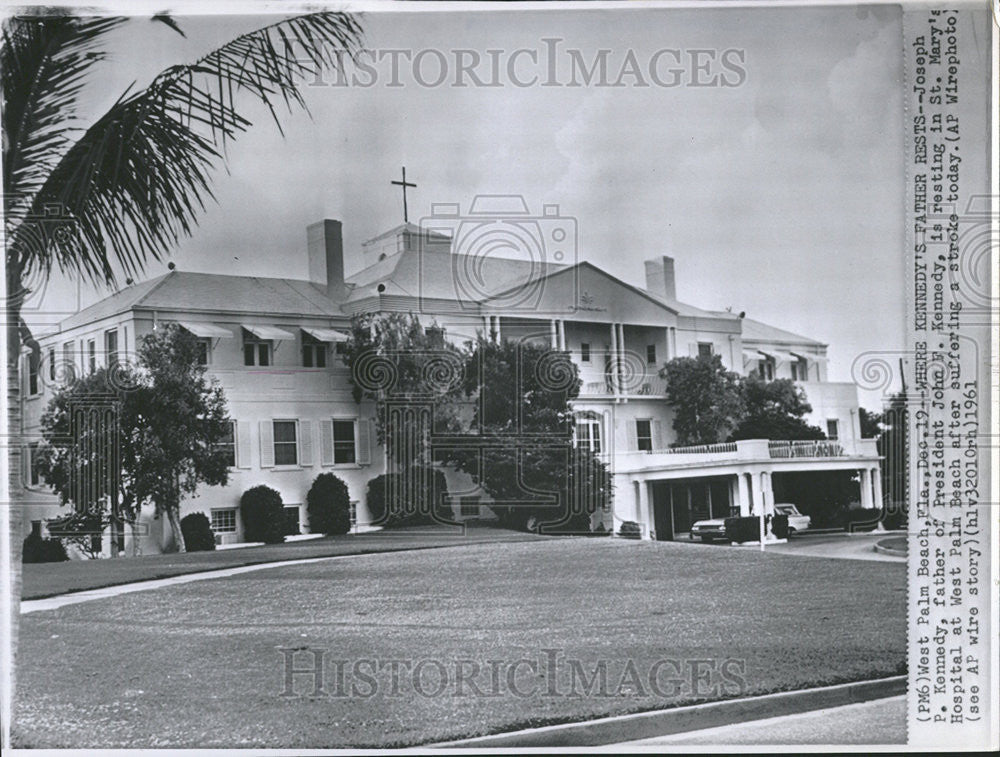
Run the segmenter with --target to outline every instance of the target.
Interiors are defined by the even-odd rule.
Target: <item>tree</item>
[[[495,502],[492,508],[506,526],[525,529],[533,519],[543,530],[572,532],[589,531],[590,515],[610,500],[611,484],[606,466],[591,450],[573,446],[574,414],[570,404],[578,395],[581,383],[576,367],[568,355],[531,342],[494,342],[480,337],[467,359],[464,382],[465,395],[474,401],[475,408],[465,443],[450,450],[447,460],[474,477]]]
[[[137,370],[119,366],[109,371],[103,368],[62,388],[53,397],[42,419],[42,433],[46,443],[40,450],[40,471],[64,504],[72,503],[76,511],[100,515],[102,523],[113,514],[132,524],[143,506],[151,505],[170,522],[176,546],[184,552],[184,540],[179,518],[180,499],[194,494],[200,484],[221,485],[228,481],[226,454],[220,446],[230,430],[222,387],[205,377],[205,367],[199,364],[196,337],[178,326],[170,323],[145,336],[139,345]],[[113,414],[106,413],[93,421],[93,408],[114,408]]]
[[[264,103],[280,127],[277,107],[305,106],[299,82],[314,80],[326,70],[342,68],[343,50],[353,57],[360,47],[361,29],[352,15],[324,12],[293,17],[238,37],[191,64],[171,66],[144,89],[126,91],[108,111],[87,127],[77,115],[77,106],[87,78],[106,55],[99,45],[106,34],[124,23],[124,18],[44,14],[16,16],[4,20],[0,53],[3,105],[2,155],[5,228],[5,303],[8,439],[21,439],[19,360],[22,341],[38,360],[38,347],[22,317],[22,306],[30,291],[29,280],[44,281],[55,263],[63,272],[114,285],[116,264],[129,276],[139,272],[149,259],[160,260],[182,237],[190,235],[206,199],[211,199],[211,169],[225,163],[225,145],[253,124],[242,112],[242,98]],[[12,618],[17,618],[20,592],[21,509],[4,507],[14,572]],[[12,502],[23,501],[20,444],[9,445],[9,487]],[[178,25],[165,13],[153,18],[178,31]],[[12,645],[16,649],[17,623],[12,623]]]
[[[350,380],[355,401],[375,401],[377,440],[385,447],[388,461],[399,469],[430,464],[429,440],[432,420],[438,429],[453,427],[462,387],[462,378],[467,351],[446,341],[443,330],[434,326],[425,328],[414,314],[361,314],[353,318],[351,338],[346,344],[342,360],[350,369]],[[390,405],[401,414],[390,418]]]
[[[876,413],[869,411],[863,407],[859,407],[859,420],[861,437],[870,439],[879,437],[883,431],[883,423],[885,419],[883,413]]]
[[[726,440],[738,425],[743,413],[743,399],[740,390],[740,376],[724,368],[719,355],[674,358],[663,366],[659,375],[666,380],[667,404],[674,409],[673,425],[678,446],[719,443]]]
[[[815,440],[826,439],[825,433],[819,428],[808,424],[803,417],[813,411],[803,390],[789,379],[777,379],[767,382],[756,374],[752,374],[740,380],[739,388],[743,410],[737,425],[729,437],[730,441],[746,439]]]

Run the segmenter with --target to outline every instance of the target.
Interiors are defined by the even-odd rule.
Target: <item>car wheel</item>
[[[789,537],[793,535],[796,531],[796,529],[791,527],[789,527],[788,530],[788,535]]]

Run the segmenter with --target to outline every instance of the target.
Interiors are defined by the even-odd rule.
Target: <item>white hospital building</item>
[[[483,332],[504,339],[535,338],[567,352],[579,368],[583,387],[573,405],[577,414],[576,439],[602,453],[614,476],[614,503],[594,518],[616,531],[624,520],[639,523],[645,538],[672,539],[688,533],[691,523],[700,518],[766,512],[774,505],[774,476],[835,469],[853,477],[862,506],[882,500],[875,440],[861,438],[856,385],[828,381],[826,344],[734,313],[702,309],[677,300],[673,259],[663,256],[645,261],[645,281],[639,285],[623,281],[588,262],[560,261],[557,230],[528,219],[503,227],[522,236],[527,254],[508,258],[489,253],[488,224],[401,225],[370,240],[347,261],[360,272],[346,277],[341,222],[326,219],[307,228],[308,280],[174,271],[128,286],[62,321],[55,330],[38,337],[40,360],[24,350],[23,418],[29,500],[26,527],[67,512],[31,468],[31,452],[40,437],[40,418],[67,363],[84,372],[134,354],[139,340],[162,324],[175,321],[202,341],[204,362],[224,389],[232,422],[231,473],[226,487],[204,487],[182,506],[181,516],[198,511],[208,514],[220,544],[243,539],[238,503],[244,490],[261,483],[280,491],[290,527],[308,533],[305,495],[318,473],[333,472],[347,483],[360,525],[370,520],[364,499],[368,481],[385,470],[384,454],[375,439],[372,403],[353,401],[347,370],[336,353],[356,313],[413,312],[425,326],[438,325],[457,343]],[[718,354],[727,368],[745,375],[757,370],[767,378],[790,378],[804,389],[813,410],[807,421],[826,431],[830,441],[809,442],[763,439],[688,448],[673,447],[672,416],[658,370],[672,357]],[[470,479],[448,471],[456,519],[490,516],[488,497],[477,495]],[[142,513],[140,550],[148,555],[172,547],[167,521]]]

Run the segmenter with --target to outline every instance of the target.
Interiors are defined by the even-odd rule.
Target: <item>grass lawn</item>
[[[22,599],[34,599],[72,592],[177,575],[267,562],[363,553],[440,547],[482,542],[536,539],[541,537],[501,529],[480,527],[467,529],[431,526],[387,530],[244,548],[179,554],[165,554],[126,558],[27,564],[22,566]]]
[[[905,565],[765,554],[755,551],[680,544],[568,538],[369,555],[350,560],[287,567],[78,604],[22,616],[13,730],[16,747],[367,747],[412,745],[531,726],[684,704],[699,700],[754,694],[898,674],[905,670]],[[325,693],[314,694],[311,675],[293,677],[293,696],[281,696],[286,685],[281,648],[325,649]],[[589,689],[575,671],[591,674],[604,664],[609,684]],[[294,665],[309,668],[314,658],[300,651]],[[546,663],[559,659],[551,676]]]

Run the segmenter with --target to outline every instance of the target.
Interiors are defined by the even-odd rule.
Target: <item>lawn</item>
[[[369,747],[413,745],[551,723],[679,705],[695,701],[888,676],[904,672],[906,572],[903,564],[832,560],[682,544],[570,538],[367,555],[349,560],[287,567],[73,605],[22,617],[13,742],[19,747]],[[324,650],[325,690],[314,692],[312,675],[296,675],[288,686],[282,648],[300,648],[295,667],[310,668],[316,649]],[[607,685],[597,675],[589,691],[585,677],[605,667]]]
[[[235,549],[177,554],[162,554],[127,558],[28,564],[22,565],[22,599],[35,599],[73,592],[139,581],[267,562],[412,549],[420,549],[495,541],[538,539],[542,537],[494,528],[471,528],[429,526],[379,531]]]

